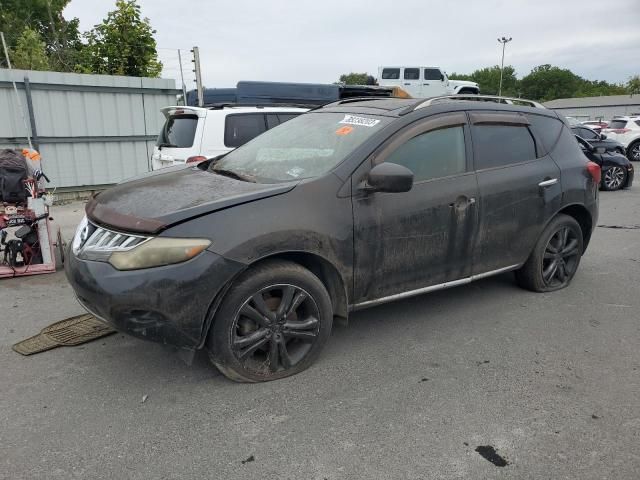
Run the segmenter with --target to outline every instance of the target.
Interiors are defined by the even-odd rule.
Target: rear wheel
[[[621,167],[617,166],[613,166],[608,169],[604,174],[601,183],[602,189],[608,191],[613,191],[618,190],[623,188],[626,183],[627,177],[627,173],[625,169]]]
[[[333,315],[330,297],[321,281],[311,272],[297,264],[285,261],[268,261],[245,272],[228,292],[217,313],[210,331],[207,344],[211,361],[226,376],[234,381],[249,382],[269,381],[296,374],[309,367],[319,355],[330,334]]]
[[[640,140],[638,140],[628,146],[627,151],[627,156],[630,161],[640,161]]]
[[[516,273],[517,282],[521,287],[538,292],[547,292],[561,289],[569,285],[578,268],[583,250],[583,237],[581,227],[575,219],[567,215],[561,214],[553,219],[543,232],[527,262]]]

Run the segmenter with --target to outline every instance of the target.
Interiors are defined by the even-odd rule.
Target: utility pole
[[[17,106],[20,112],[23,122],[25,129],[26,135],[30,149],[34,149],[33,148],[30,131],[28,126],[20,98],[15,80],[14,81],[12,77],[12,83],[16,99]],[[11,73],[12,68],[8,52],[7,46],[3,32],[0,32],[0,37],[7,63],[8,68]]]
[[[200,59],[199,54],[199,48],[195,45],[191,51],[193,55],[193,62],[195,67],[193,71],[195,72],[195,79],[197,92],[198,104],[199,108],[204,106],[204,94],[201,75]]]
[[[500,75],[500,80],[498,96],[500,97],[501,95],[502,86],[503,80],[504,60],[505,50],[506,44],[511,41],[512,41],[512,37],[507,38],[503,36],[504,37],[498,38],[498,42],[503,44],[502,45],[502,57]]]
[[[183,93],[183,104],[187,106],[187,97],[186,86],[184,80],[183,68],[180,49],[177,50],[178,54],[179,63],[180,71],[181,82],[181,86]]]

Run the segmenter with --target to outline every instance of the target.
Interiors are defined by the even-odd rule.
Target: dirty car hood
[[[294,188],[297,182],[274,184],[261,184],[242,181],[194,168],[186,169],[164,173],[160,172],[125,182],[101,193],[92,199],[87,205],[86,211],[89,218],[96,223],[122,230],[141,233],[156,233],[167,227],[191,218],[240,204],[288,192]]]

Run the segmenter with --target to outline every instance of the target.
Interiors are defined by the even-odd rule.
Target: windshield
[[[193,146],[198,119],[197,115],[182,115],[180,116],[170,116],[167,120],[157,140],[157,146],[163,146],[181,148],[189,148]]]
[[[239,148],[231,152],[211,166],[209,170],[234,174],[240,178],[249,178],[260,183],[274,183],[320,176],[330,171],[368,138],[392,120],[388,118],[368,115],[317,112],[302,115],[266,132]]]

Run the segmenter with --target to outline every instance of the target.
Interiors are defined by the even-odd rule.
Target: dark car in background
[[[632,186],[634,175],[634,168],[632,164],[626,156],[615,151],[607,151],[602,147],[597,147],[593,144],[576,135],[576,137],[586,157],[591,161],[599,165],[602,173],[601,186],[603,190],[611,191],[629,188]]]
[[[606,134],[602,134],[597,132],[591,128],[583,126],[573,126],[572,130],[575,135],[589,142],[594,148],[602,147],[609,152],[614,152],[625,155],[625,148],[623,144],[615,140],[608,138]]]
[[[592,129],[598,133],[601,133],[601,130],[608,127],[608,122],[603,121],[599,121],[595,120],[597,121],[585,121],[581,122],[581,124],[587,126]]]
[[[470,282],[505,272],[514,272],[518,285],[535,292],[550,292],[566,287],[575,275],[597,221],[600,167],[586,159],[564,119],[534,102],[478,95],[476,101],[449,97],[427,99],[347,99],[327,105],[275,127],[219,159],[183,169],[126,182],[96,195],[86,206],[86,217],[78,228],[65,270],[80,303],[98,318],[131,335],[187,349],[206,348],[214,365],[231,380],[254,382],[277,379],[300,372],[312,364],[328,339],[334,317],[346,319],[351,311]]]

